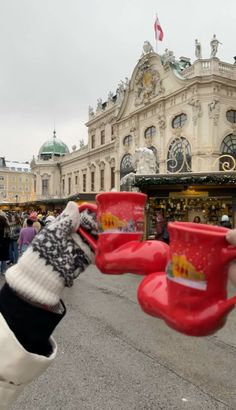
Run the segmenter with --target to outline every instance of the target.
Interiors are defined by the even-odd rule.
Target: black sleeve
[[[52,348],[49,339],[55,328],[66,313],[66,309],[62,301],[61,302],[63,309],[63,313],[56,313],[30,304],[23,300],[6,284],[5,284],[0,292],[0,311],[8,325],[22,346],[29,352],[41,355],[48,356],[52,353]]]

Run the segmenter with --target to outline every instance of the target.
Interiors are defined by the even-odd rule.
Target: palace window
[[[101,133],[101,145],[105,144],[105,130],[102,130]]]
[[[150,127],[145,130],[144,137],[146,139],[152,139],[156,134],[156,128],[153,126]]]
[[[131,172],[135,172],[135,170],[134,168],[131,154],[128,154],[124,155],[121,161],[120,168],[120,178],[122,178],[126,175]]]
[[[226,113],[226,117],[228,121],[232,123],[236,123],[236,110],[228,110]]]
[[[91,171],[91,191],[94,192],[95,190],[95,171]]]
[[[167,171],[171,173],[184,172],[191,172],[191,148],[189,143],[187,139],[183,137],[179,137],[175,139],[174,139],[170,145],[168,150],[167,159]]]
[[[236,170],[236,135],[230,134],[226,136],[222,142],[220,151],[221,155],[220,159],[219,168],[220,171],[227,171],[232,170],[230,171]]]
[[[92,149],[95,148],[95,135],[92,135],[91,138],[91,147]]]
[[[49,189],[49,180],[47,179],[42,179],[42,195],[48,195],[49,191],[48,193]]]
[[[133,139],[131,135],[126,136],[123,140],[123,145],[127,147],[130,147],[132,143],[132,139]]]
[[[115,167],[111,167],[110,171],[111,173],[111,189],[115,187]]]
[[[176,116],[172,121],[172,128],[179,128],[183,127],[187,120],[187,115],[183,113],[181,114]]]
[[[86,192],[86,187],[87,181],[86,174],[83,174],[83,192]]]
[[[71,177],[69,177],[68,180],[68,195],[72,194],[71,193]]]
[[[100,190],[104,190],[104,169],[101,169],[100,172]]]

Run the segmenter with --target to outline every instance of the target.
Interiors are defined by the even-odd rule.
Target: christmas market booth
[[[62,198],[48,198],[40,199],[32,201],[20,202],[15,201],[13,202],[5,202],[0,204],[0,210],[25,211],[34,210],[38,212],[42,212],[53,211],[61,212],[65,207],[68,201],[72,201],[77,202],[78,206],[86,202],[91,203],[95,203],[95,194],[76,194],[71,196]]]
[[[201,173],[163,174],[146,175],[130,174],[130,177],[126,178],[126,185],[121,189],[126,190],[140,191],[147,194],[148,198],[146,208],[146,237],[152,239],[156,238],[157,232],[157,225],[158,215],[161,215],[164,221],[183,221],[192,222],[197,216],[198,222],[214,225],[219,225],[223,215],[227,215],[233,227],[236,227],[236,172],[222,173],[223,172],[214,173],[205,174]]]

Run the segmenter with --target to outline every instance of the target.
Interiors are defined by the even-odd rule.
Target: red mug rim
[[[177,221],[173,222],[169,222],[168,224],[168,228],[172,229],[176,229],[174,228],[177,227],[178,231],[186,231],[193,233],[200,233],[204,235],[204,234],[208,236],[211,235],[221,237],[225,237],[226,234],[230,229],[224,227],[197,223],[189,222],[180,222]]]
[[[96,195],[96,200],[98,200],[104,197],[108,197],[106,196],[113,197],[117,197],[125,199],[130,196],[136,197],[134,196],[136,196],[140,198],[146,199],[147,197],[147,195],[143,193],[137,192],[123,191],[121,192],[103,192]]]

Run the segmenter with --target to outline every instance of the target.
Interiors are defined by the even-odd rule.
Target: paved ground
[[[135,275],[107,276],[100,274],[94,266],[81,275],[73,288],[66,291],[65,299],[68,309],[67,315],[56,331],[55,336],[59,346],[59,353],[54,365],[34,383],[27,387],[15,406],[13,410],[141,410],[176,409],[197,410],[202,409],[217,410],[236,409],[236,311],[231,313],[225,327],[214,336],[201,338],[191,338],[172,331],[160,320],[150,317],[142,312],[136,300],[136,290],[141,277]]]

